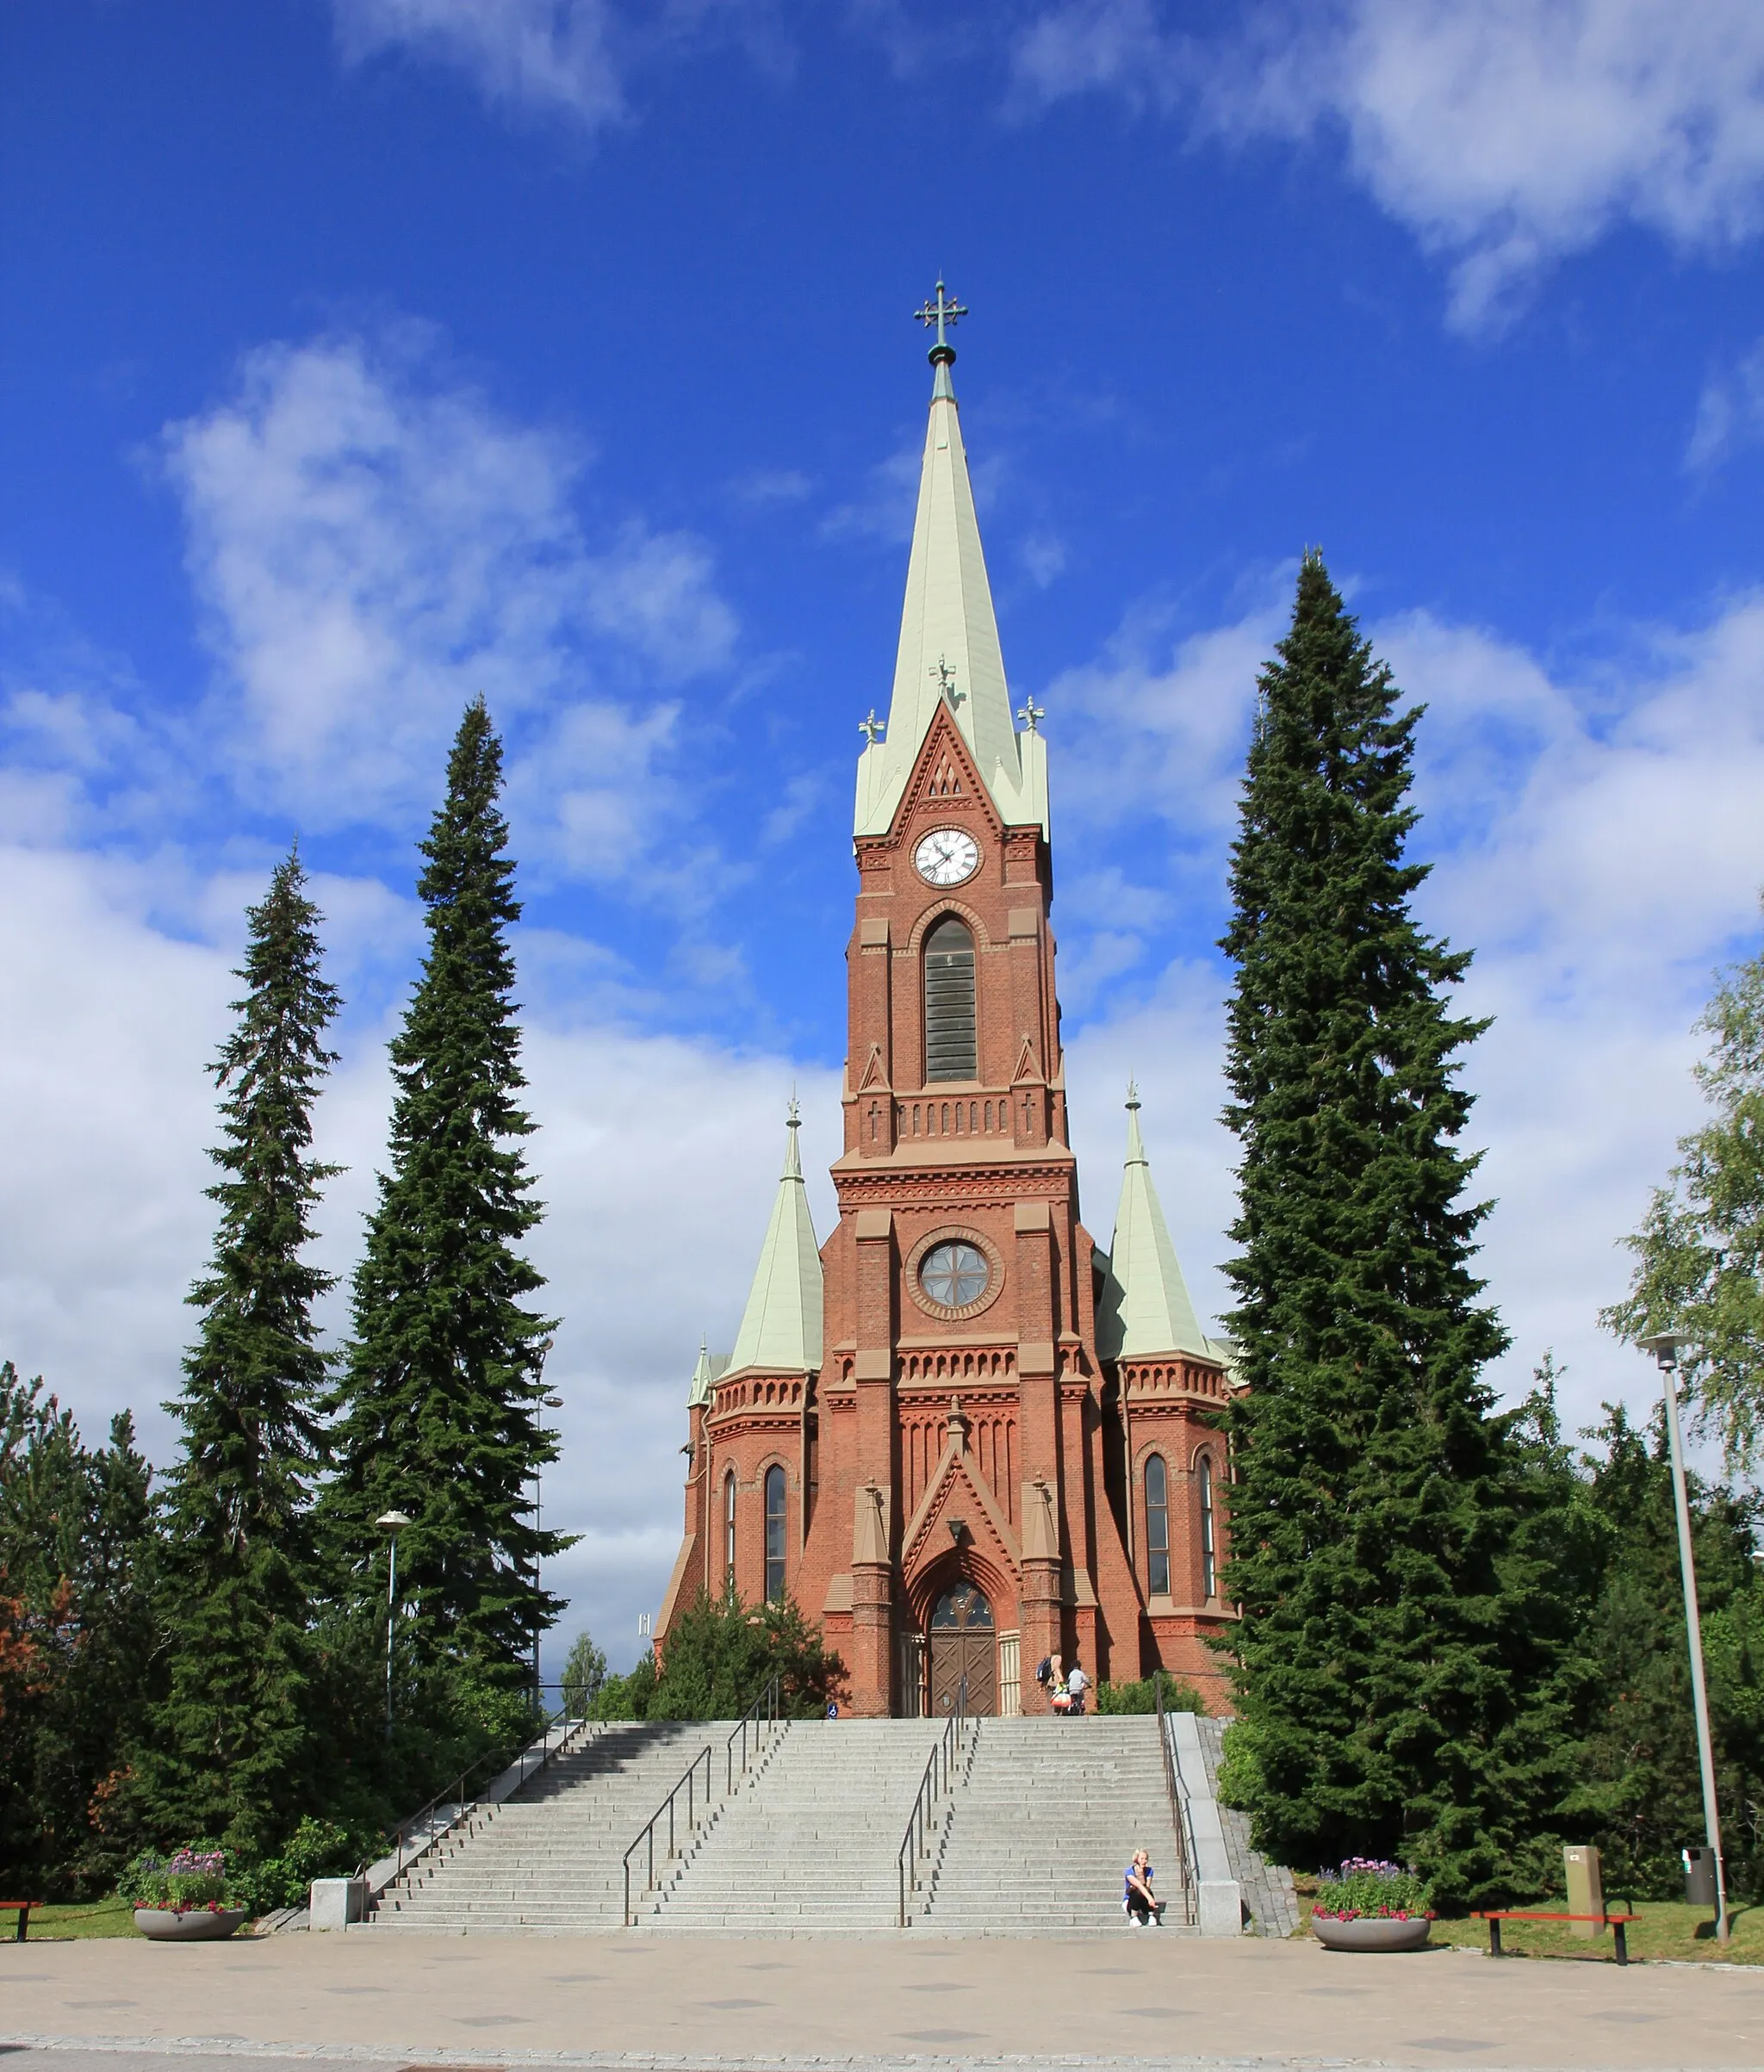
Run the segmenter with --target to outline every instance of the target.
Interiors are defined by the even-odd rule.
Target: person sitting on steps
[[[1124,1909],[1134,1926],[1161,1926],[1161,1910],[1163,1902],[1157,1899],[1152,1889],[1153,1870],[1145,1850],[1136,1852],[1125,1873]]]

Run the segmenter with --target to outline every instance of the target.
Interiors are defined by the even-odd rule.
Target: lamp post
[[[536,1467],[534,1512],[535,1542],[532,1562],[533,1611],[532,1672],[536,1715],[543,1719],[543,1686],[541,1681],[541,1638],[539,1612],[540,1576],[538,1539],[542,1517],[542,1471]],[[534,1347],[537,1356],[535,1380],[542,1387],[544,1365],[556,1341],[549,1335]]]
[[[386,1658],[386,1737],[390,1742],[394,1723],[394,1643],[395,1623],[396,1548],[399,1532],[412,1523],[408,1516],[397,1510],[389,1510],[376,1520],[376,1527],[388,1535],[388,1580]]]
[[[1665,1331],[1641,1338],[1639,1345],[1655,1355],[1662,1376],[1687,1634],[1691,1675],[1707,1844],[1713,1857],[1717,1913],[1717,1936],[1723,1943],[1730,1939],[1711,1740],[1675,1378],[1680,1352],[1690,1341],[1685,1334]]]

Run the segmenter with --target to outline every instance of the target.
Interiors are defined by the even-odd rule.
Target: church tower
[[[940,284],[920,317],[935,326],[933,389],[889,717],[864,723],[854,809],[855,917],[848,947],[843,1153],[833,1168],[839,1222],[817,1255],[792,1123],[785,1173],[735,1350],[725,1364],[703,1353],[693,1382],[686,1535],[658,1623],[660,1638],[692,1591],[733,1585],[749,1600],[789,1591],[847,1663],[852,1710],[870,1715],[944,1710],[965,1676],[972,1709],[1009,1714],[1046,1708],[1034,1666],[1047,1655],[1080,1659],[1091,1678],[1134,1678],[1161,1665],[1217,1692],[1221,1678],[1204,1640],[1229,1617],[1215,1594],[1224,1529],[1224,1442],[1206,1417],[1226,1399],[1228,1361],[1196,1322],[1140,1143],[1134,1100],[1115,1273],[1080,1222],[1056,996],[1047,751],[1033,700],[1013,715],[963,444],[947,331],[963,312]]]

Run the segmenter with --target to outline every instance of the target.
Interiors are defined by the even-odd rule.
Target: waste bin
[[[1684,1900],[1687,1905],[1713,1908],[1717,1903],[1716,1867],[1713,1850],[1704,1847],[1686,1847],[1681,1852],[1684,1878]]]

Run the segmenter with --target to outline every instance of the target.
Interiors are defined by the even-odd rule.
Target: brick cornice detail
[[[873,1169],[835,1174],[835,1188],[843,1208],[904,1201],[934,1200],[953,1212],[966,1207],[989,1207],[1021,1199],[1069,1200],[1071,1182],[1071,1165],[1064,1160],[1059,1164],[977,1169],[967,1165],[933,1168],[915,1167],[910,1174]]]

